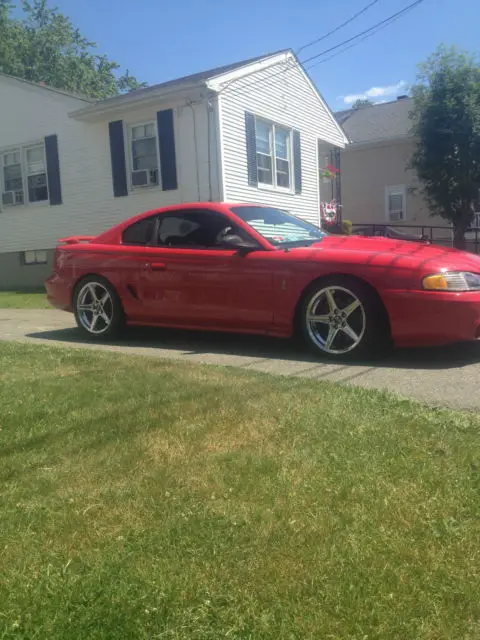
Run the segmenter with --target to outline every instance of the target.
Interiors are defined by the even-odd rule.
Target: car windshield
[[[288,213],[276,208],[257,206],[235,206],[230,209],[238,217],[249,225],[269,242],[273,245],[281,247],[298,246],[306,246],[322,240],[327,234],[319,228]]]

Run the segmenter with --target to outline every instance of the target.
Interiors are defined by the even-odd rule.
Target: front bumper
[[[431,291],[388,291],[382,296],[389,316],[393,341],[398,346],[435,346],[480,339],[480,292],[464,292],[460,293]]]

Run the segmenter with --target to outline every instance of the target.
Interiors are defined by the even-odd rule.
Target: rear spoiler
[[[96,236],[82,236],[78,235],[80,236],[73,236],[65,238],[59,240],[59,243],[67,244],[71,245],[76,244],[78,244],[82,242],[90,242],[95,239]]]

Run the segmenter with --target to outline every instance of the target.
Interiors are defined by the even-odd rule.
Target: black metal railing
[[[447,247],[453,247],[453,231],[451,227],[447,226],[414,225],[396,224],[374,223],[360,224],[362,223],[352,223],[352,235],[379,236],[385,236],[398,239],[412,240],[423,240],[435,244]],[[465,235],[466,250],[476,254],[480,253],[480,227],[469,228]]]

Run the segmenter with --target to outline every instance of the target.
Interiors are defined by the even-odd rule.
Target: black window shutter
[[[109,122],[109,132],[111,160],[113,191],[115,197],[128,196],[127,175],[125,153],[123,120]]]
[[[60,175],[59,157],[58,148],[58,140],[57,135],[49,135],[44,138],[46,160],[49,200],[51,205],[62,205],[62,197]]]
[[[162,190],[176,190],[178,187],[175,145],[174,122],[174,115],[172,109],[169,109],[157,112],[157,123],[159,147],[160,163],[162,182]]]
[[[248,183],[251,186],[258,186],[257,158],[256,149],[255,116],[251,113],[245,111],[245,125],[246,139],[247,161]]]
[[[295,193],[300,194],[302,191],[302,178],[301,155],[301,140],[299,131],[293,130],[293,149],[294,171],[294,177]]]

